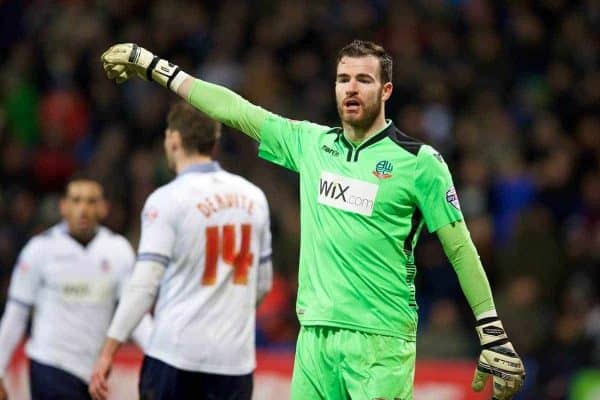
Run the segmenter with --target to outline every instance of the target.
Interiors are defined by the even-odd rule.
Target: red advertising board
[[[470,386],[475,361],[452,361],[420,360],[417,364],[415,382],[415,393],[414,400],[486,400],[490,398],[489,384],[485,393],[476,394],[471,391]],[[290,386],[293,364],[293,353],[287,352],[278,352],[258,351],[257,356],[257,368],[255,376],[255,387],[253,400],[279,400],[289,398]],[[118,354],[110,379],[111,391],[110,400],[137,399],[137,387],[139,368],[142,357],[141,352],[134,346],[125,346]],[[5,380],[11,400],[29,400],[27,368],[28,364],[21,346],[12,361],[11,366]]]

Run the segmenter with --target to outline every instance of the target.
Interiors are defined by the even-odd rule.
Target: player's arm
[[[256,306],[258,307],[262,301],[266,296],[272,287],[273,275],[273,269],[271,260],[270,259],[266,261],[261,261],[258,268],[258,274],[257,297]]]
[[[28,319],[30,315],[31,307],[28,305],[14,299],[8,299],[0,326],[0,379],[4,378],[8,365],[17,346],[23,337],[26,329]]]
[[[38,292],[41,285],[41,277],[38,262],[41,245],[40,239],[32,239],[22,250],[12,274],[7,302],[0,326],[0,400],[7,398],[3,380],[10,361],[15,350],[24,336],[31,310]]]
[[[113,360],[115,354],[123,342],[129,338],[133,330],[147,313],[154,302],[161,281],[169,264],[175,239],[175,229],[173,223],[175,216],[175,207],[172,199],[159,189],[152,194],[145,203],[141,218],[142,222],[140,241],[137,258],[132,275],[121,295],[120,301],[108,331],[106,340],[93,371],[88,391],[94,400],[101,400],[106,399],[108,392],[107,380]]]
[[[120,301],[108,331],[106,340],[101,351],[93,371],[89,387],[90,394],[94,400],[106,399],[108,392],[107,378],[115,355],[120,347],[130,336],[135,327],[145,326],[139,322],[146,316],[154,301],[161,280],[165,272],[165,267],[160,261],[144,260],[138,260],[134,268],[134,272]],[[149,331],[141,334],[149,337]]]
[[[467,228],[465,222],[456,222],[440,228],[437,233],[444,250],[458,277],[462,290],[465,295],[477,321],[476,328],[482,348],[472,384],[474,390],[481,391],[490,375],[493,377],[493,385],[494,399],[511,399],[522,385],[525,374],[522,362],[505,332],[496,312],[489,282]]]
[[[153,319],[149,312],[146,312],[138,324],[131,333],[131,337],[138,346],[143,350],[145,350],[149,344],[154,325]]]
[[[122,255],[120,259],[122,260],[122,270],[123,272],[120,277],[118,292],[119,299],[122,299],[125,293],[128,289],[128,284],[132,277],[132,272],[135,265],[135,253],[130,244],[124,237],[122,240]],[[132,332],[131,337],[142,349],[146,349],[147,344],[149,343],[150,337],[153,327],[153,320],[150,313],[145,313]]]
[[[7,394],[4,385],[4,378],[10,361],[14,352],[24,335],[30,313],[30,306],[11,299],[9,299],[6,305],[5,310],[0,326],[0,400],[7,399]]]
[[[439,153],[429,146],[422,146],[417,155],[415,175],[415,193],[417,204],[422,213],[429,231],[437,233],[445,252],[457,274],[462,289],[477,320],[476,327],[482,349],[472,386],[475,391],[482,390],[489,375],[493,375],[494,387],[494,399],[501,400],[511,399],[521,386],[525,374],[522,363],[509,340],[497,316],[489,283],[474,245],[468,232],[448,167]]]
[[[261,303],[264,298],[272,288],[273,276],[273,269],[271,257],[272,253],[272,248],[271,241],[272,237],[270,229],[270,220],[267,201],[265,196],[264,200],[266,216],[261,235],[260,256],[257,274],[257,306]]]
[[[134,76],[157,83],[173,91],[198,109],[212,118],[245,133],[256,140],[260,140],[260,133],[262,125],[271,113],[249,102],[239,95],[229,89],[194,78],[169,62],[156,56],[144,48],[131,43],[113,45],[101,57],[105,71],[110,79],[115,79],[117,83],[123,82]]]
[[[108,331],[107,336],[121,343],[125,342],[147,314],[154,302],[160,283],[165,272],[165,265],[159,261],[147,259],[143,259],[138,258],[131,278],[126,287],[125,292],[122,296]],[[145,327],[151,329],[149,325]]]
[[[436,233],[441,243],[445,253],[452,265],[458,277],[461,288],[477,320],[485,318],[496,318],[497,316],[490,285],[476,249],[472,241],[466,225],[462,220],[442,227]]]
[[[109,79],[113,79],[119,84],[134,76],[147,80],[154,81],[176,93],[202,112],[214,119],[245,133],[254,139],[260,141],[259,156],[271,162],[299,172],[307,142],[319,137],[312,133],[328,132],[331,128],[306,121],[293,121],[270,112],[249,102],[229,89],[194,78],[182,71],[176,66],[154,55],[149,51],[132,43],[112,45],[101,57],[103,65]]]

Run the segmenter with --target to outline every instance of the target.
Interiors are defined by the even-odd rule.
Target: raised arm
[[[251,103],[236,93],[224,87],[206,82],[195,78],[184,72],[177,66],[156,56],[144,48],[132,43],[114,45],[104,52],[101,58],[105,70],[109,79],[113,79],[118,83],[124,82],[134,76],[147,80],[156,82],[174,92],[204,113],[228,126],[241,131],[256,140],[260,140],[260,131],[264,122],[271,113],[264,109]]]

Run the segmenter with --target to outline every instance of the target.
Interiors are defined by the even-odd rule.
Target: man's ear
[[[181,134],[179,130],[170,130],[169,135],[169,146],[170,144],[172,150],[183,147],[182,146],[182,139]]]
[[[393,91],[393,86],[392,82],[386,82],[383,86],[382,95],[382,99],[384,102],[388,100],[391,96]]]

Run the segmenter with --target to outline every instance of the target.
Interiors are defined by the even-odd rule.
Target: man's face
[[[383,102],[391,96],[392,84],[388,82],[382,85],[379,60],[375,56],[351,57],[344,56],[337,65],[335,90],[338,113],[342,122],[356,127],[369,128],[382,110]]]
[[[102,187],[97,182],[85,180],[72,181],[68,186],[66,196],[61,200],[60,207],[61,215],[66,221],[68,225],[70,233],[75,236],[85,238],[93,235],[99,223],[107,215],[107,205],[104,199]]]

